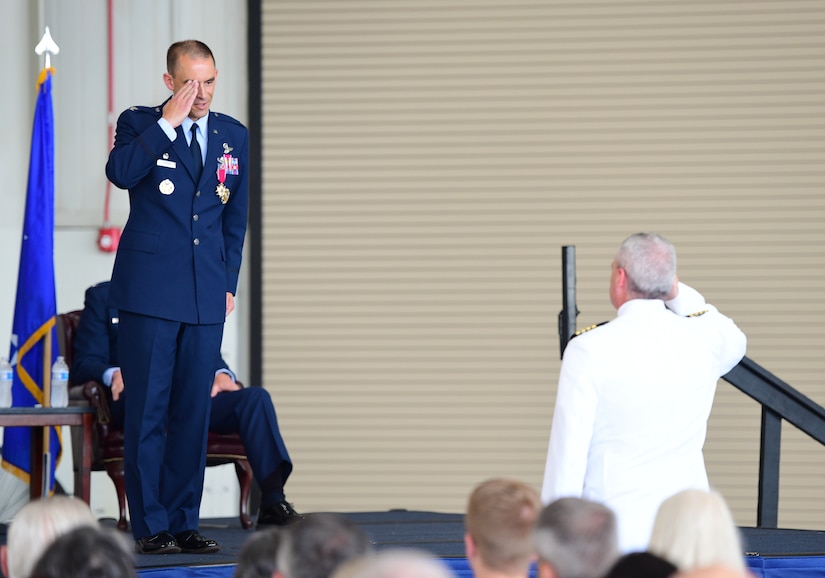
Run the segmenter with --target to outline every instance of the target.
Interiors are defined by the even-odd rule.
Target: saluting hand
[[[197,80],[188,80],[166,103],[163,108],[162,115],[165,120],[174,128],[178,127],[189,115],[198,92],[199,84]]]

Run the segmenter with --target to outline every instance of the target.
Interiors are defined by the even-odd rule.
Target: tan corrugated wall
[[[823,339],[825,86],[825,4],[819,1],[517,2],[506,0],[352,1],[271,1],[263,2],[264,136],[264,370],[296,468],[287,493],[301,510],[369,510],[401,508],[462,512],[471,487],[486,477],[508,475],[540,486],[559,364],[556,318],[561,304],[561,245],[577,246],[579,327],[614,317],[606,291],[612,254],[623,237],[639,230],[661,231],[678,246],[681,277],[737,320],[750,339],[749,355],[818,402],[825,402]],[[755,523],[759,410],[757,404],[722,381],[713,414],[706,451],[712,481],[732,503],[739,524]],[[823,528],[825,449],[784,426],[780,520],[782,526]]]

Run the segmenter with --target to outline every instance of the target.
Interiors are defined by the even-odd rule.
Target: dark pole
[[[250,275],[249,360],[249,384],[256,386],[264,386],[263,373],[263,299],[262,295],[263,289],[263,216],[262,165],[263,119],[262,92],[263,78],[261,66],[262,56],[262,0],[247,0],[248,27],[247,42],[247,66],[249,78],[249,162],[249,219],[247,237]],[[254,513],[260,507],[261,493],[258,483],[253,480],[249,502],[250,511]]]
[[[562,246],[562,281],[563,285],[562,308],[561,312],[559,313],[558,324],[560,351],[560,356],[563,356],[567,343],[576,330],[576,318],[579,312],[576,303],[576,277],[575,246]]]
[[[262,50],[262,31],[261,0],[247,0],[248,27],[247,44],[247,65],[249,80],[248,104],[249,108],[249,185],[249,219],[246,243],[248,248],[248,256],[250,276],[249,299],[250,303],[249,326],[249,384],[256,386],[263,386],[263,331],[262,324],[263,298],[263,280],[262,199],[263,195],[262,188],[262,140],[262,72],[261,68]]]

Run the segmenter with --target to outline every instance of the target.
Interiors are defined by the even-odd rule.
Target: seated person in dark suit
[[[237,433],[241,438],[256,480],[262,491],[261,507],[257,519],[257,527],[285,525],[301,517],[285,499],[284,486],[292,470],[292,464],[278,427],[275,411],[269,393],[260,387],[241,388],[223,360],[219,358],[213,384],[209,430],[222,434]],[[88,288],[85,295],[85,307],[73,341],[74,357],[70,373],[71,381],[76,384],[92,381],[104,383],[109,400],[113,423],[119,428],[123,428],[125,399],[128,395],[118,365],[118,311],[107,306],[109,281]]]

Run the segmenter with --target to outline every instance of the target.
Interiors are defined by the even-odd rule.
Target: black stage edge
[[[781,529],[741,527],[741,531],[746,555],[768,557],[785,557],[818,555],[825,556],[825,531],[809,530]]]

